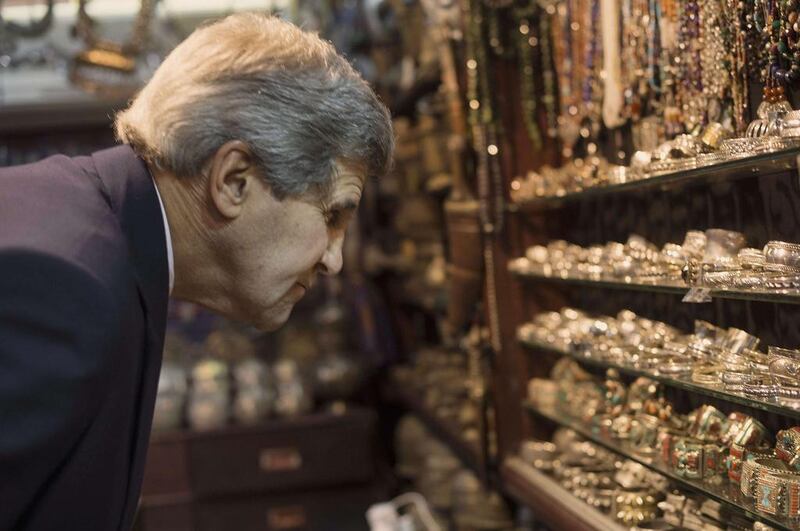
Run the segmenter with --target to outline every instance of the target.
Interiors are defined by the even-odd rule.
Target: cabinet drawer
[[[369,481],[375,472],[373,451],[375,418],[371,412],[359,410],[337,417],[326,415],[268,424],[260,428],[220,431],[188,439],[188,460],[191,473],[192,491],[196,498],[205,498],[227,494],[313,488],[334,485]]]
[[[134,530],[139,531],[195,531],[193,508],[190,497],[175,497],[175,499],[168,499],[153,497],[142,501],[137,514]]]
[[[220,501],[198,502],[196,506],[196,531],[228,531],[233,529],[240,531],[368,531],[365,515],[369,506],[378,500],[373,490],[363,487],[356,488],[316,491],[293,495],[266,495],[262,497]]]
[[[184,439],[180,437],[171,438],[154,438],[149,445],[142,486],[142,497],[146,499],[152,496],[157,496],[189,493],[191,489],[187,464],[186,446]]]

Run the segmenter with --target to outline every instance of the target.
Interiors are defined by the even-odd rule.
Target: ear
[[[235,140],[223,144],[215,153],[207,164],[208,178],[208,191],[211,199],[218,212],[225,218],[234,219],[241,214],[244,204],[254,189],[254,182],[258,177],[251,150],[247,144],[241,141]]]

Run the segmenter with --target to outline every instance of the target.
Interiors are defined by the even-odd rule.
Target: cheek
[[[298,251],[309,259],[319,260],[327,248],[329,236],[327,225],[317,223],[313,224],[298,232],[303,236],[296,238],[293,244]]]

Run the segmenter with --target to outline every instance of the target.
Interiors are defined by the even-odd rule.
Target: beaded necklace
[[[531,1],[528,5],[516,8],[514,13],[517,24],[517,54],[519,70],[521,98],[523,118],[529,139],[534,149],[539,150],[542,146],[542,138],[538,120],[537,91],[535,79],[534,49],[539,46],[540,38],[535,35],[535,28],[536,4]]]
[[[552,3],[547,5],[544,12],[539,15],[539,40],[540,44],[543,90],[542,103],[544,104],[547,127],[547,136],[550,138],[557,138],[557,107],[558,99],[553,60],[551,51],[552,35],[550,30],[551,26],[551,20],[556,11],[555,7]]]
[[[701,43],[700,38],[700,26],[699,5],[697,0],[684,0],[679,3],[680,16],[679,47],[681,51],[679,72],[678,101],[681,112],[681,119],[687,132],[691,132],[704,123],[705,99],[703,95],[703,89],[702,68],[700,58]]]
[[[747,21],[745,16],[746,2],[742,0],[726,0],[723,4],[723,10],[724,21],[720,23],[723,29],[728,31],[727,41],[730,43],[729,66],[731,89],[731,97],[734,132],[739,136],[743,134],[747,126],[746,116],[749,105],[749,84],[746,35],[747,29]]]
[[[599,58],[602,51],[599,41],[598,21],[599,17],[599,0],[564,0],[556,6],[555,21],[552,27],[554,50],[555,69],[557,74],[560,111],[557,121],[558,125],[559,137],[562,143],[562,155],[566,158],[572,158],[575,141],[580,137],[587,139],[594,134],[599,123],[600,103],[602,99],[602,91],[599,86],[601,63]]]
[[[581,129],[581,137],[586,138],[596,138],[599,132],[601,112],[601,104],[603,97],[602,85],[600,81],[602,66],[602,47],[601,34],[599,22],[600,8],[600,0],[591,0],[586,26],[588,26],[589,38],[585,45],[585,64],[582,88],[582,104],[581,115],[584,119],[584,125]]]
[[[684,128],[682,117],[680,87],[681,51],[678,36],[679,21],[678,0],[662,0],[662,15],[660,21],[661,43],[660,66],[663,104],[664,130],[665,138],[669,139],[683,132]]]
[[[755,29],[767,36],[767,43],[765,47],[768,53],[767,67],[762,70],[762,79],[764,86],[762,93],[762,101],[757,110],[758,119],[767,120],[771,112],[785,112],[790,111],[791,107],[785,97],[785,90],[781,83],[787,83],[787,71],[783,68],[784,60],[789,54],[788,34],[784,27],[783,3],[775,0],[756,0],[754,7],[754,21]]]
[[[503,218],[505,206],[499,159],[499,134],[491,96],[488,57],[485,44],[483,9],[480,0],[461,0],[464,17],[467,23],[465,39],[467,86],[467,96],[469,111],[468,119],[471,126],[473,148],[476,155],[476,173],[479,196],[479,213],[484,234],[483,250],[486,280],[486,304],[491,335],[492,346],[496,353],[501,350],[499,314],[495,280],[495,265],[492,235],[502,230]],[[493,197],[494,201],[493,209],[489,202]]]
[[[717,122],[723,121],[723,113],[728,114],[730,98],[732,61],[730,55],[733,45],[729,37],[731,32],[722,30],[723,10],[723,3],[719,0],[699,0],[700,34],[699,42],[700,50],[700,64],[702,72],[702,103],[705,103],[705,118],[704,123]]]
[[[621,64],[623,84],[623,93],[625,106],[623,115],[635,122],[641,117],[645,103],[648,97],[648,89],[646,75],[649,58],[651,54],[650,47],[652,43],[648,39],[646,28],[649,21],[649,7],[646,0],[623,0],[621,7],[622,14],[621,35],[622,39]]]

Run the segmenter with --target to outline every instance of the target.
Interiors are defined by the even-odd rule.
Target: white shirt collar
[[[170,230],[168,220],[165,211],[163,202],[155,180],[151,175],[158,199],[162,215],[164,226],[167,252],[169,273],[169,292],[171,295],[174,285],[174,263],[173,250]]]

